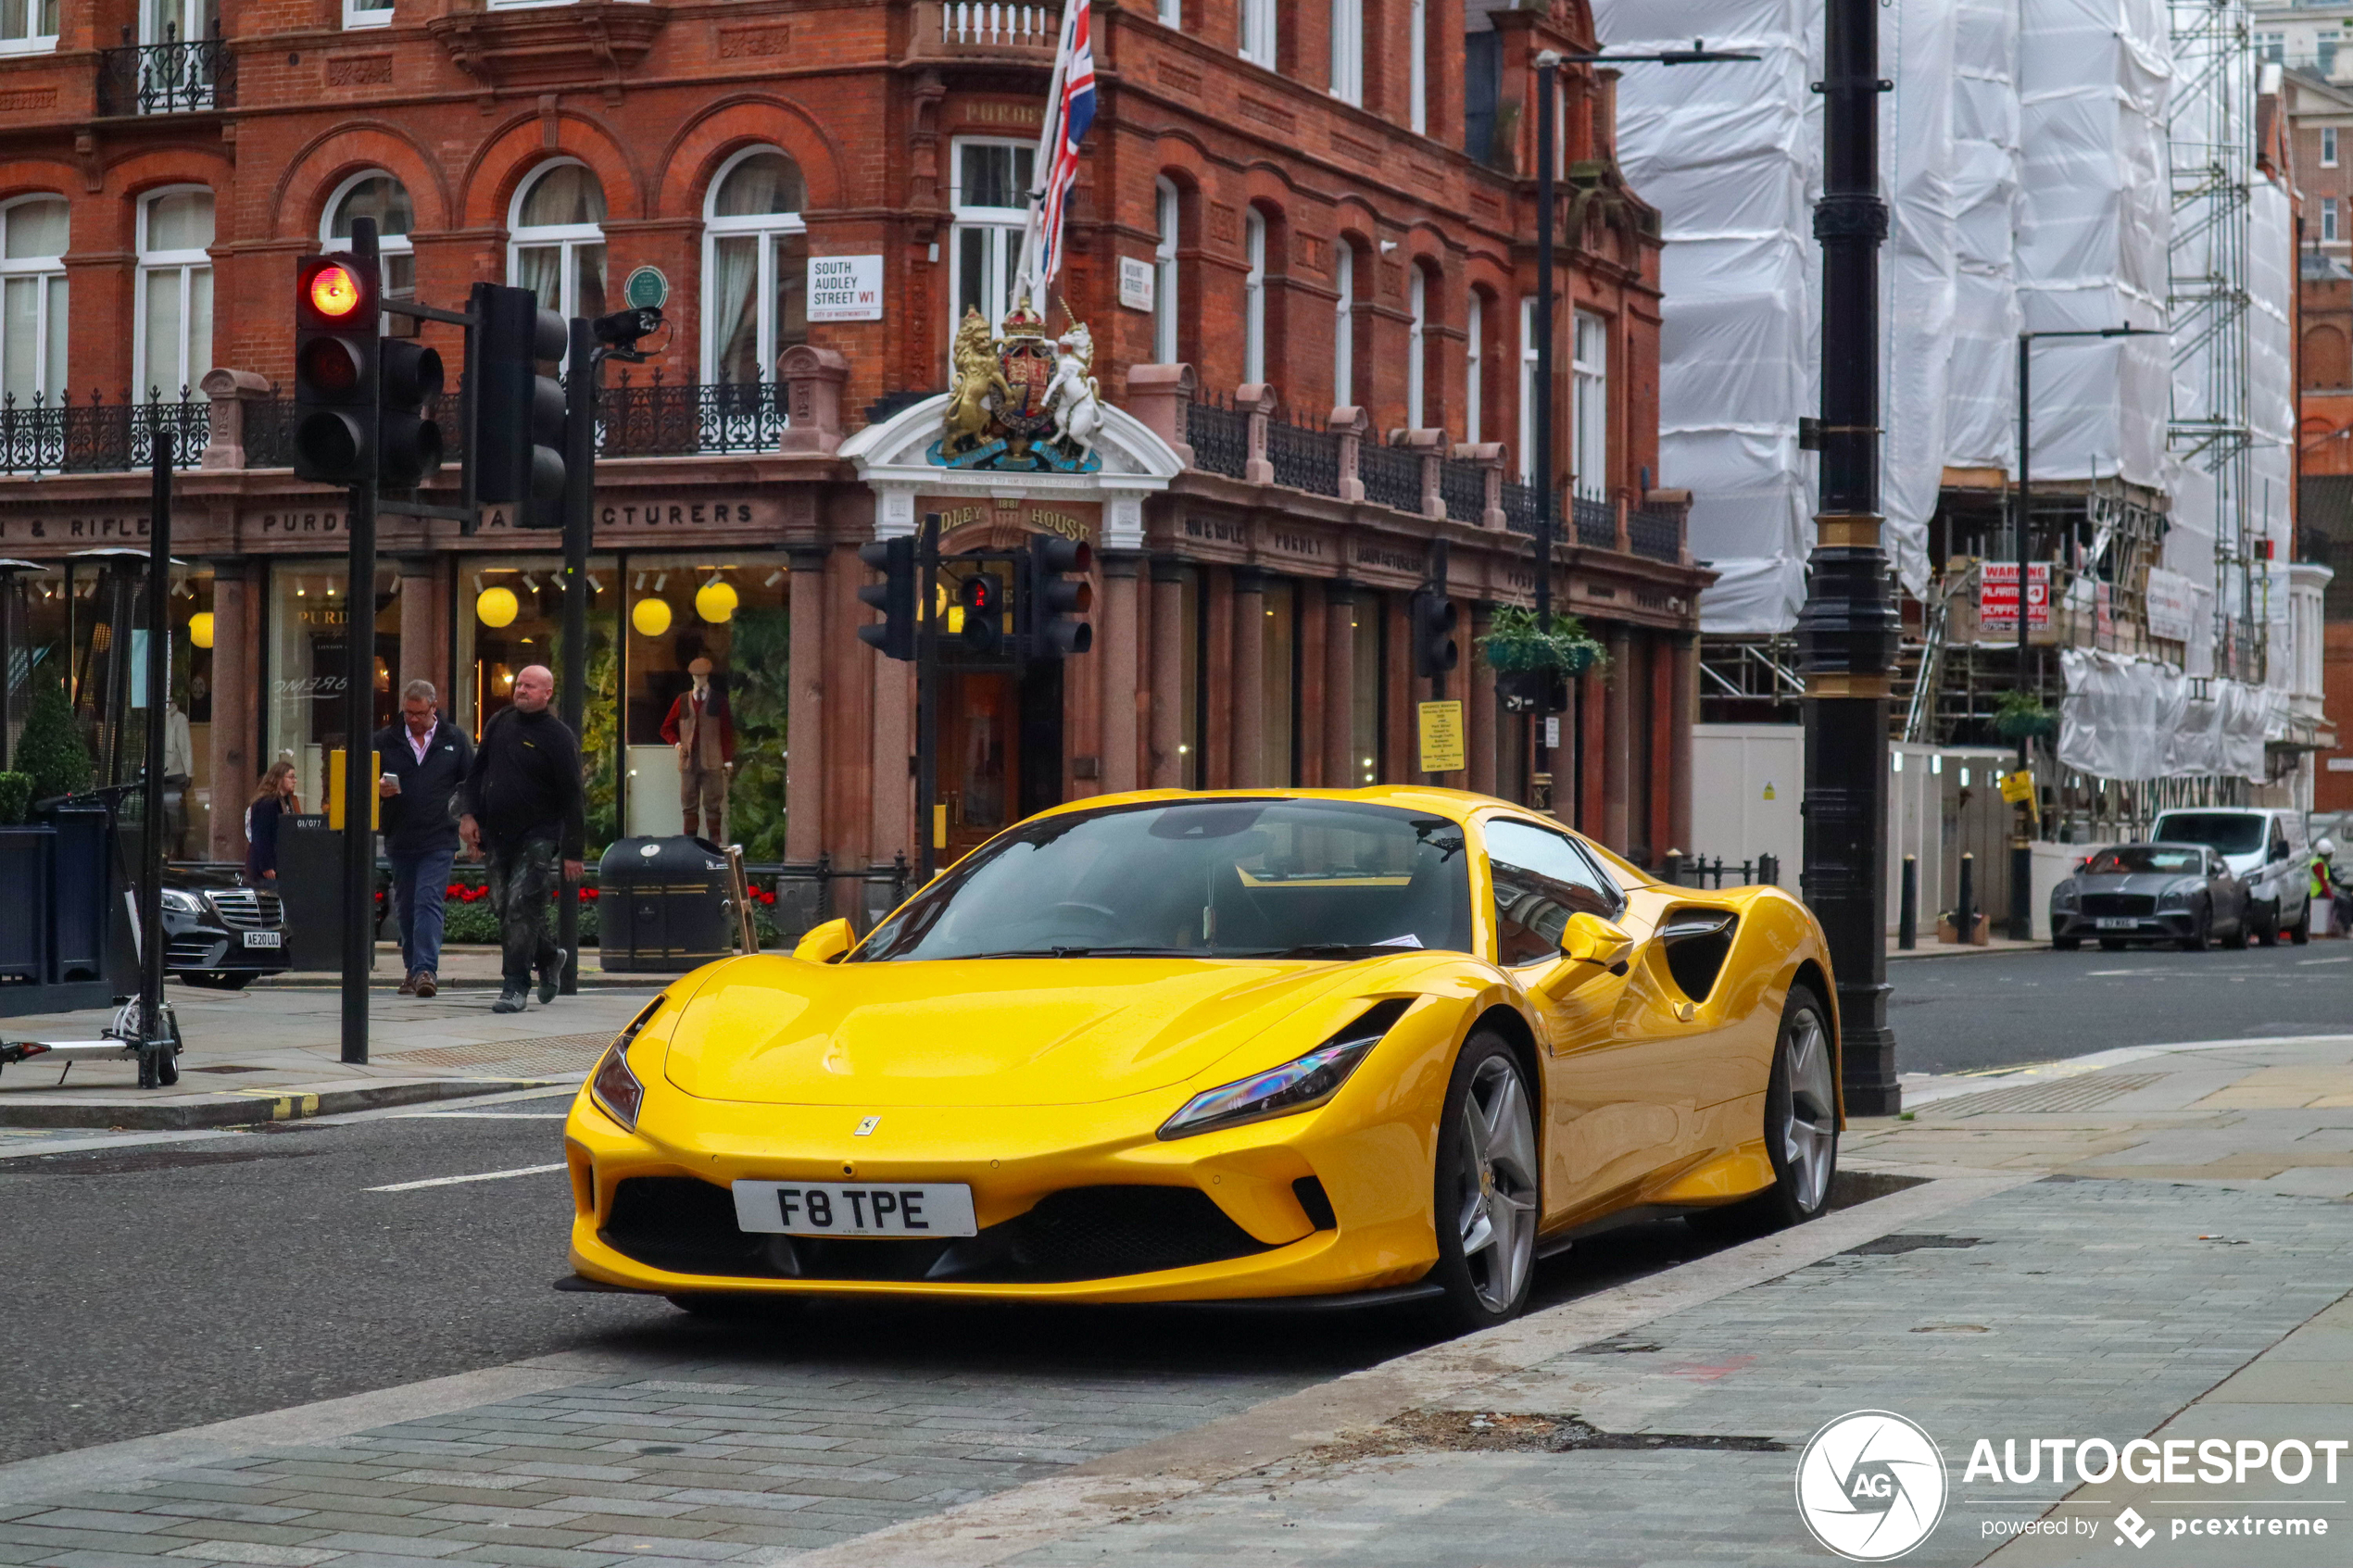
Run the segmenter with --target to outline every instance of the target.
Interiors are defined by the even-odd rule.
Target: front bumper
[[[2187,909],[2163,910],[2137,916],[2091,916],[2072,910],[2053,909],[2050,927],[2056,936],[2090,939],[2174,940],[2194,935],[2195,912]]]
[[[208,918],[166,909],[163,917],[167,972],[277,973],[289,968],[285,933],[275,931],[280,945],[272,948],[248,946],[245,930],[227,927]]]
[[[1172,1107],[1166,1093],[1088,1106],[890,1109],[865,1138],[842,1109],[695,1100],[668,1086],[650,1087],[637,1131],[623,1130],[582,1093],[566,1125],[566,1150],[575,1201],[570,1260],[585,1279],[668,1295],[726,1292],[1151,1302],[1339,1295],[1413,1284],[1437,1261],[1430,1210],[1434,1115],[1390,1095],[1378,1110],[1352,1110],[1348,1094],[1317,1110],[1167,1143],[1152,1133]],[[776,1238],[736,1231],[729,1184],[737,1179],[967,1184],[980,1236],[959,1242]]]

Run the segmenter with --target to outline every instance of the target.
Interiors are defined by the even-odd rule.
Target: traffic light
[[[384,488],[410,489],[442,466],[444,439],[438,423],[425,415],[425,406],[438,396],[444,386],[444,368],[437,351],[410,340],[384,338],[378,348],[380,392],[378,475]]]
[[[469,447],[473,455],[476,501],[517,506],[517,526],[560,528],[560,501],[565,483],[564,443],[565,400],[560,382],[541,372],[541,365],[561,361],[567,350],[567,330],[561,317],[541,308],[531,290],[478,282],[472,302],[478,320],[474,361],[468,370],[474,383]]]
[[[858,628],[857,636],[893,660],[914,661],[917,657],[917,541],[911,537],[900,537],[862,545],[858,555],[864,564],[884,573],[884,582],[858,588],[859,600],[883,612],[883,621]]]
[[[956,628],[961,653],[975,659],[996,659],[1005,645],[1001,584],[999,579],[982,571],[961,581],[958,589],[958,624]]]
[[[343,485],[359,483],[364,476],[372,433],[379,344],[380,299],[376,263],[346,254],[302,256],[296,268],[294,469],[297,479]]]
[[[1092,626],[1079,618],[1091,608],[1091,588],[1083,575],[1091,568],[1092,551],[1085,543],[1051,535],[1039,535],[1031,539],[1028,556],[1022,561],[1022,588],[1017,596],[1016,613],[1021,627],[1023,657],[1033,659],[1058,659],[1089,651],[1092,640]],[[1076,582],[1065,579],[1068,573],[1081,574]]]
[[[1412,646],[1416,675],[1430,679],[1454,670],[1459,659],[1459,649],[1453,636],[1458,623],[1458,609],[1441,589],[1427,584],[1416,591],[1411,600]]]

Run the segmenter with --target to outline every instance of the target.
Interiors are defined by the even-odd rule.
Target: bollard
[[[1778,886],[1780,871],[1778,857],[1768,853],[1761,853],[1758,859],[1758,879],[1761,884]]]
[[[1664,860],[1663,881],[1669,885],[1680,885],[1681,882],[1683,855],[1680,849],[1671,848],[1667,851]]]
[[[1919,884],[1917,855],[1906,853],[1902,859],[1900,892],[1898,946],[1901,950],[1912,950],[1917,947]]]
[[[1955,909],[1954,923],[1960,943],[1967,946],[1971,942],[1975,920],[1974,902],[1974,873],[1973,854],[1966,852],[1960,857],[1958,877],[1958,896]]]

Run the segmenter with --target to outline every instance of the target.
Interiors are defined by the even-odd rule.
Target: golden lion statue
[[[993,399],[1010,400],[1011,390],[1004,378],[988,324],[976,308],[969,307],[956,332],[951,357],[953,371],[950,403],[944,420],[943,454],[952,458],[983,445],[992,422]]]

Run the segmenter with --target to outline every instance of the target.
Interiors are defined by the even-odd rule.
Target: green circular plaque
[[[666,303],[670,287],[665,275],[658,269],[649,265],[642,265],[631,271],[625,280],[623,293],[624,300],[630,307],[641,308],[659,308]]]

